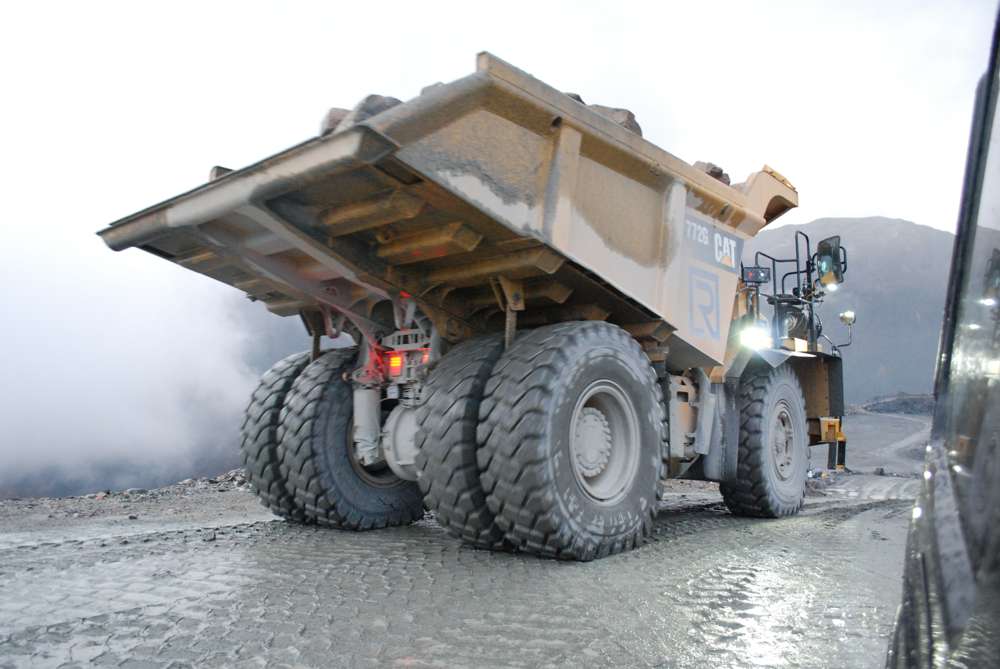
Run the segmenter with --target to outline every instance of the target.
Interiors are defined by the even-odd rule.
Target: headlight
[[[759,350],[773,347],[773,342],[769,330],[759,325],[750,325],[743,328],[740,333],[740,344],[753,350]]]

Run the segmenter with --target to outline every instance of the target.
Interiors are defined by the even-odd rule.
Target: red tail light
[[[388,358],[388,365],[390,376],[398,376],[402,373],[404,364],[404,358],[402,353],[396,352],[390,352]]]

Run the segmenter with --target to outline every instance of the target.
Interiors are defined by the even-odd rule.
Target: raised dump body
[[[249,478],[263,503],[282,517],[339,528],[368,529],[412,522],[430,508],[446,531],[479,548],[514,548],[560,558],[591,559],[636,546],[651,532],[659,480],[682,475],[719,481],[727,506],[737,514],[776,517],[796,513],[802,504],[810,444],[829,443],[832,467],[843,462],[841,358],[813,312],[826,286],[840,281],[847,262],[837,238],[797,246],[794,260],[757,254],[771,266],[741,267],[743,242],[797,203],[795,188],[768,167],[732,188],[720,169],[691,166],[643,139],[630,113],[586,105],[485,53],[474,75],[429,87],[408,103],[372,95],[352,110],[331,110],[318,137],[236,172],[216,167],[208,184],[112,224],[99,235],[115,250],[137,247],[238,288],[279,315],[300,315],[312,337],[312,349],[279,362],[265,374],[247,409],[241,449]],[[347,332],[356,344],[324,352],[320,338]],[[765,299],[776,311],[769,323],[760,314]]]
[[[786,180],[767,167],[733,188],[690,165],[579,102],[485,52],[474,74],[453,82],[429,86],[418,97],[353,123],[357,110],[334,130],[244,169],[225,174],[195,190],[121,220],[99,233],[113,250],[136,246],[241,289],[279,315],[291,315],[323,304],[348,314],[362,329],[391,330],[392,322],[372,304],[400,293],[412,295],[446,339],[457,340],[504,322],[489,281],[498,276],[522,281],[526,306],[519,327],[577,319],[605,319],[644,334],[653,357],[664,355],[671,370],[723,362],[744,239],[798,203],[796,192]],[[655,342],[672,330],[671,344],[657,353]]]

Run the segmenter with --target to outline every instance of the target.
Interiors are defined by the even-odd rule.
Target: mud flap
[[[712,384],[716,394],[715,429],[713,433],[709,451],[702,459],[702,472],[706,480],[724,482],[736,480],[737,472],[739,441],[740,415],[736,401],[739,379],[729,379],[723,384]]]

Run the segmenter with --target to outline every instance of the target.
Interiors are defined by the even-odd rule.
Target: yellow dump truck
[[[371,95],[352,110],[330,110],[317,137],[240,170],[214,168],[207,184],[111,224],[99,234],[111,249],[138,248],[238,288],[279,316],[299,316],[312,339],[312,349],[281,361],[265,374],[250,402],[241,434],[247,474],[265,505],[290,520],[346,529],[372,529],[414,522],[429,509],[450,533],[475,546],[586,560],[636,547],[650,534],[661,480],[680,476],[718,481],[728,508],[740,515],[774,517],[796,513],[802,506],[810,445],[827,444],[829,466],[844,464],[842,368],[838,349],[823,335],[815,307],[846,271],[847,255],[835,237],[816,245],[799,232],[794,259],[759,254],[752,265],[742,264],[743,242],[798,203],[796,191],[786,179],[767,167],[735,186],[712,164],[690,165],[643,139],[631,113],[582,103],[485,52],[474,73],[452,83],[431,85],[409,102]],[[354,345],[324,350],[324,336]]]

